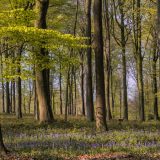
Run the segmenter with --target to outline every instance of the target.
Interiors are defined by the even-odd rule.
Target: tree
[[[20,65],[21,62],[20,61],[23,49],[23,45],[21,45],[18,50],[17,53],[18,63],[17,72],[19,75],[18,79],[17,77],[17,83],[16,81],[17,87],[17,102],[16,115],[18,119],[22,118],[22,97],[21,82],[21,76],[20,78],[21,70],[21,63]]]
[[[0,155],[3,154],[9,153],[8,152],[8,151],[5,146],[3,140],[1,127],[1,123],[0,125]]]
[[[98,130],[102,131],[107,130],[106,116],[106,112],[105,95],[105,90],[104,77],[104,73],[103,54],[103,42],[102,23],[102,0],[94,0],[94,5],[93,9],[94,15],[94,43],[95,59],[96,77],[96,124],[97,130]]]
[[[113,1],[114,11],[114,16],[113,14],[116,23],[113,22],[112,28],[113,32],[113,36],[118,45],[121,49],[122,65],[122,74],[123,92],[123,116],[124,120],[128,120],[128,101],[127,84],[127,69],[126,64],[127,66],[126,57],[126,47],[130,30],[128,29],[128,25],[125,25],[125,23],[126,19],[127,19],[125,14],[126,14],[124,10],[125,9],[126,1],[118,0],[118,2]],[[118,32],[117,36],[115,33],[115,29],[116,30],[114,25],[117,24],[118,30],[120,30],[120,33]],[[117,8],[119,8],[119,13],[117,13]],[[120,37],[119,39],[118,34],[120,34]],[[117,3],[117,7],[116,5]]]
[[[86,82],[86,100],[87,116],[88,120],[93,121],[94,119],[94,109],[93,100],[92,79],[92,51],[91,47],[88,47],[87,50],[87,65]],[[87,45],[91,46],[92,42],[91,41],[92,36],[91,38],[91,10],[92,0],[86,0],[86,37],[90,38],[87,41]]]
[[[142,36],[141,29],[142,29],[141,16],[141,1],[139,0],[134,0],[133,3],[133,10],[132,12],[133,16],[132,21],[133,19],[133,25],[134,43],[134,55],[136,64],[137,76],[137,82],[139,97],[139,120],[143,121],[145,120],[144,101],[144,89],[143,72],[143,63],[142,46],[141,40]],[[135,7],[136,5],[136,9]]]
[[[38,64],[36,67],[36,87],[38,100],[39,108],[39,116],[40,122],[48,122],[53,120],[53,115],[50,102],[50,97],[49,92],[50,94],[49,83],[49,69],[45,69],[41,70],[41,64]],[[36,8],[38,12],[38,16],[35,25],[35,27],[45,29],[47,28],[46,19],[47,12],[49,4],[49,0],[40,0],[42,1],[36,0]],[[46,49],[41,47],[40,49],[39,47],[39,55],[43,57],[48,55],[48,53],[46,50]]]
[[[106,36],[105,41],[106,47],[105,51],[106,61],[106,95],[107,111],[107,118],[108,120],[112,119],[112,117],[110,105],[110,79],[111,63],[111,35],[110,31],[111,31],[109,12],[109,2],[108,0],[104,0],[104,18],[105,28]]]

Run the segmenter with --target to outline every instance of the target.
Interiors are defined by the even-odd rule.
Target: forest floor
[[[10,154],[6,156],[2,156],[0,159],[11,160],[62,160],[103,160],[160,160],[160,122],[151,121],[142,123],[135,121],[125,122],[119,123],[118,121],[114,120],[108,123],[109,132],[97,133],[95,129],[95,124],[87,122],[84,117],[73,117],[69,118],[68,122],[65,122],[61,116],[55,117],[56,121],[51,124],[47,125],[40,125],[34,120],[33,116],[26,116],[21,120],[17,120],[14,115],[2,115],[1,113],[0,117],[4,139],[6,147],[10,150]]]

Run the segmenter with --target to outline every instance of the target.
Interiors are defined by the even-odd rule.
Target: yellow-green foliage
[[[74,56],[70,57],[70,53],[71,49],[76,50],[80,48],[86,48],[85,42],[86,38],[80,37],[75,37],[70,34],[64,34],[58,31],[51,29],[39,29],[33,26],[36,19],[36,11],[33,9],[25,9],[28,1],[22,0],[12,0],[11,3],[4,1],[5,4],[3,9],[0,13],[0,34],[1,44],[5,43],[5,45],[8,45],[8,51],[18,52],[18,48],[23,45],[23,52],[21,58],[19,59],[21,63],[17,63],[15,58],[11,58],[10,56],[3,61],[4,65],[3,77],[8,79],[20,76],[21,78],[26,79],[24,78],[32,75],[28,68],[29,68],[36,64],[41,64],[39,69],[50,68],[54,68],[56,64],[61,61],[63,68],[67,67],[72,63],[79,64],[78,59]],[[39,54],[40,48],[44,48],[48,51],[49,55],[43,56]],[[52,4],[59,6],[64,3],[61,1],[54,1],[54,3],[51,0],[51,6]],[[17,66],[21,68],[21,75],[16,74],[16,70]],[[5,49],[2,49],[2,53],[4,53]],[[29,2],[34,2],[33,0]],[[0,8],[2,8],[1,4]]]

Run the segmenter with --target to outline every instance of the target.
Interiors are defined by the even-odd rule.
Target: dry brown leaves
[[[20,156],[12,154],[9,154],[5,155],[0,155],[0,160],[35,160],[35,159],[30,157]]]

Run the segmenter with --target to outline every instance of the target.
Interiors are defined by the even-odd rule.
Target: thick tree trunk
[[[90,47],[88,48],[87,49],[87,64],[86,81],[86,110],[87,118],[89,121],[93,121],[94,119],[94,112],[93,97],[92,80],[92,48]],[[91,18],[91,8],[92,0],[86,0],[86,20],[87,18],[86,23],[87,23],[86,26],[86,37],[90,38],[87,41],[87,45],[92,45],[91,38],[92,38],[91,35],[91,23],[92,25]]]
[[[104,71],[103,54],[103,40],[102,23],[102,0],[94,0],[94,34],[95,32],[94,42],[95,58],[96,76],[96,124],[97,130],[102,131],[103,131],[107,130],[106,115],[106,111],[105,96],[105,92],[104,75]]]
[[[51,106],[50,101],[50,97],[49,80],[49,71],[50,70],[46,69],[41,70],[41,64],[37,64],[36,69],[36,88],[38,100],[39,106],[39,118],[40,122],[48,122],[53,120],[53,115]],[[49,2],[49,0],[40,0],[42,1],[36,0],[36,8],[38,12],[38,16],[35,25],[35,27],[43,29],[46,29],[47,27],[46,22],[46,18]],[[48,56],[48,54],[44,48],[40,48],[39,52],[43,59],[44,56]]]

